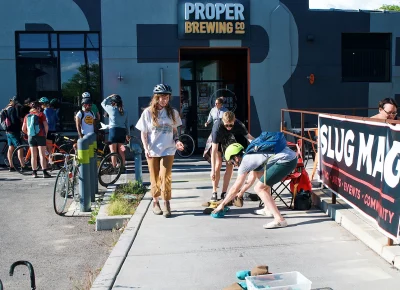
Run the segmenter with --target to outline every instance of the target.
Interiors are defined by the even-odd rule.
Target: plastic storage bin
[[[246,281],[248,290],[269,289],[274,290],[310,290],[312,282],[303,275],[296,271],[292,271],[294,272],[289,272],[272,274],[256,276],[252,276],[246,277]]]

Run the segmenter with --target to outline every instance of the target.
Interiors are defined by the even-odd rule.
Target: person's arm
[[[244,174],[239,175],[236,180],[232,187],[229,189],[228,193],[220,204],[213,212],[214,214],[224,209],[225,205],[227,205],[230,201],[234,199],[237,193],[243,185],[244,184],[246,179],[247,173],[242,173]]]
[[[113,107],[111,105],[110,97],[105,98],[102,102],[101,105],[106,112],[110,115],[110,111],[111,112]]]
[[[183,144],[179,139],[178,132],[176,127],[174,127],[173,130],[173,137],[175,144],[176,148],[180,151],[183,151],[184,150],[184,146]]]
[[[149,151],[150,149],[148,142],[147,136],[147,132],[143,132],[142,130],[141,134],[141,138],[143,146],[145,151],[145,155],[147,158],[151,158]]]
[[[213,122],[212,113],[213,109],[212,108],[208,116],[207,120],[205,124],[205,127],[209,126],[207,125]]]
[[[249,142],[250,142],[255,139],[253,136],[248,133],[245,137]]]
[[[211,179],[214,180],[215,180],[215,175],[216,173],[215,166],[217,158],[218,147],[218,143],[212,143],[211,152]]]
[[[81,128],[81,118],[79,116],[80,114],[78,113],[75,118],[76,120],[76,126],[79,137],[79,138],[83,138]]]
[[[256,180],[257,177],[254,171],[251,171],[249,175],[248,176],[247,180],[246,180],[244,185],[241,188],[237,196],[242,198],[245,192],[253,185]]]
[[[27,134],[27,127],[26,118],[24,118],[23,124],[22,127],[22,131],[25,133],[23,134]]]
[[[45,133],[45,137],[47,137],[48,129],[48,124],[47,120],[43,120],[43,124]]]
[[[129,116],[127,112],[125,111],[124,110],[125,118],[125,124],[124,122],[126,133],[126,140],[129,141],[131,139],[129,125]]]

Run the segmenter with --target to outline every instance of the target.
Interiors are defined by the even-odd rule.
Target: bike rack
[[[21,260],[22,261],[17,261],[12,264],[9,271],[9,275],[12,276],[13,276],[15,267],[16,267],[19,265],[24,265],[28,267],[30,275],[31,289],[31,290],[35,290],[36,289],[35,278],[34,268],[30,262]],[[0,290],[1,290],[4,288],[0,280]]]

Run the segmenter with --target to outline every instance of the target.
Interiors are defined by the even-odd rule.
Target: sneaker
[[[239,208],[243,207],[243,198],[239,197],[235,197],[235,199],[233,201],[233,205],[237,207],[241,207]]]
[[[160,207],[160,206],[159,202],[154,202],[153,200],[153,206],[152,210],[155,215],[162,215],[163,213]]]
[[[51,178],[52,176],[46,171],[48,170],[44,170],[43,173],[43,178]]]
[[[259,210],[255,210],[254,213],[258,215],[261,215],[267,217],[273,217],[272,213],[267,210],[263,209],[257,209]]]
[[[9,172],[14,172],[17,170],[13,167],[10,167],[9,170]]]
[[[264,225],[262,226],[266,229],[270,229],[277,228],[287,227],[287,225],[288,225],[286,220],[280,221],[275,221],[275,220],[271,222]]]
[[[21,167],[19,171],[22,173],[23,172],[25,172],[29,170],[28,166],[25,165],[24,167]]]
[[[165,201],[164,203],[163,214],[165,218],[169,218],[171,215],[170,203],[169,201]]]
[[[32,175],[33,178],[38,178],[37,171],[38,170],[33,170]]]
[[[212,201],[218,201],[218,199],[217,192],[213,192],[212,195],[211,199],[209,200]]]

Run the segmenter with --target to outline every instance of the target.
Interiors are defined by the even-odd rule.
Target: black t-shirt
[[[243,123],[238,120],[235,120],[234,126],[231,130],[227,130],[223,123],[221,119],[214,122],[212,130],[212,143],[222,143],[229,139],[235,135],[240,135],[244,136],[248,135],[248,131]]]
[[[20,113],[19,106],[15,105],[16,106],[9,106],[5,109],[10,119],[11,123],[11,127],[6,131],[12,133],[17,133],[21,132],[22,128],[22,126],[20,118]]]

